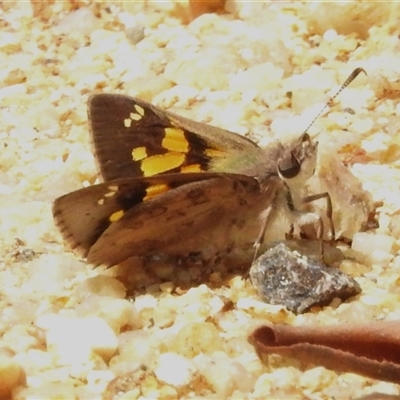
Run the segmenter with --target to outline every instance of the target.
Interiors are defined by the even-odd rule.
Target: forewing
[[[259,194],[259,185],[255,179],[241,175],[227,174],[198,173],[194,174],[172,174],[161,177],[122,179],[85,188],[58,198],[54,203],[53,212],[55,220],[66,240],[72,248],[78,249],[83,256],[87,256],[89,262],[96,264],[114,265],[132,256],[147,255],[153,251],[160,252],[180,240],[184,242],[187,236],[215,221],[223,215],[236,212]]]
[[[102,177],[106,181],[127,177],[147,177],[167,173],[182,172],[186,173],[218,170],[223,172],[223,167],[218,169],[218,165],[225,165],[225,160],[236,159],[238,154],[246,153],[255,160],[255,156],[260,153],[260,149],[254,142],[239,135],[214,127],[193,121],[163,110],[139,99],[117,94],[97,94],[90,98],[88,104],[88,115],[94,151]]]

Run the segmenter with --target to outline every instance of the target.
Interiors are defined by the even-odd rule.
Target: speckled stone
[[[286,306],[291,312],[300,313],[308,311],[311,307],[327,305],[335,298],[339,298],[343,301],[361,292],[361,288],[355,280],[337,269],[328,267],[323,263],[303,255],[291,249],[283,243],[279,243],[267,251],[254,262],[250,270],[250,276],[252,283],[257,290],[262,300],[271,304],[278,304]]]

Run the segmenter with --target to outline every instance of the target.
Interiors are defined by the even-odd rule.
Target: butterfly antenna
[[[367,75],[366,71],[362,68],[357,68],[352,71],[352,72],[336,93],[328,100],[321,110],[314,118],[308,126],[304,131],[303,134],[305,134],[308,130],[321,115],[330,105],[335,98],[362,72],[366,75]]]

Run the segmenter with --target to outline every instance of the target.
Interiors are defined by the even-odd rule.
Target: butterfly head
[[[308,134],[304,133],[295,144],[286,151],[278,161],[277,170],[279,177],[290,186],[295,185],[298,183],[302,184],[310,178],[314,174],[316,163],[317,150],[318,142],[313,142]]]

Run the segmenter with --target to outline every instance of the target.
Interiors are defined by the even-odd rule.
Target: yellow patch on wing
[[[140,106],[136,104],[134,106],[134,112],[132,112],[129,114],[129,118],[124,119],[124,125],[126,128],[130,128],[132,124],[132,120],[136,122],[141,120],[145,113],[145,110]]]
[[[189,149],[189,144],[186,138],[182,129],[178,128],[169,127],[164,130],[165,135],[161,143],[162,147],[170,151],[175,152],[187,153]]]
[[[124,212],[123,210],[119,210],[110,215],[109,220],[111,223],[116,222],[122,218],[124,214]]]
[[[137,113],[130,113],[130,116],[129,114],[130,119],[134,121],[138,121],[142,119],[142,115],[141,115]]]
[[[135,104],[134,107],[136,111],[139,115],[144,116],[145,112],[145,111],[142,107],[137,104]]]
[[[192,165],[188,165],[181,168],[180,171],[182,173],[202,172],[201,165],[199,164],[190,164]]]
[[[166,192],[170,189],[169,185],[165,184],[157,184],[155,185],[149,186],[146,190],[146,195],[143,200],[145,201],[148,200],[153,197],[161,194]]]
[[[134,161],[138,161],[143,159],[147,157],[147,151],[146,147],[145,147],[141,146],[143,147],[138,147],[133,149],[132,152],[132,158]]]
[[[145,177],[151,176],[165,172],[171,170],[180,166],[184,163],[185,159],[185,154],[173,152],[168,153],[156,155],[143,159],[141,166],[142,171]]]
[[[103,196],[106,197],[111,197],[115,195],[118,190],[118,186],[114,185],[112,185],[108,187],[109,192],[108,192]]]

